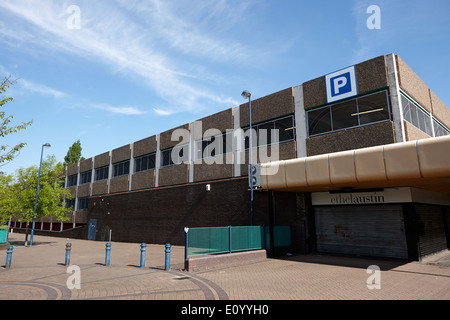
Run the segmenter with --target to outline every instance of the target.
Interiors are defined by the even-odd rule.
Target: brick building
[[[37,221],[36,231],[53,229],[54,234],[90,239],[138,242],[184,244],[184,227],[243,225],[267,225],[291,225],[292,250],[296,252],[323,252],[411,259],[419,259],[425,255],[449,248],[450,236],[450,162],[441,159],[450,159],[450,110],[426,85],[398,55],[390,54],[369,60],[252,101],[253,162],[262,164],[261,188],[254,191],[253,214],[251,218],[248,172],[249,156],[249,102],[141,140],[137,141],[66,167],[66,185],[75,197],[72,204],[75,208],[71,222]],[[410,166],[414,158],[423,171],[415,172]],[[263,175],[275,166],[279,169],[274,174]],[[433,174],[423,173],[428,163]],[[355,169],[361,163],[364,168],[362,172]]]

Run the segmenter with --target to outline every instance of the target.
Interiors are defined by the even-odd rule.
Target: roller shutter
[[[318,252],[382,257],[399,258],[407,259],[408,255],[402,209],[402,205],[371,205],[369,206],[345,206],[323,207],[315,207],[315,217],[317,248]]]
[[[441,207],[437,206],[423,205],[416,205],[415,207],[416,213],[419,218],[419,252],[421,257],[447,249],[447,242],[445,230],[445,226],[444,213]]]

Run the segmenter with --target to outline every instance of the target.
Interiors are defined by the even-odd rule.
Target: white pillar
[[[301,85],[293,88],[294,101],[295,125],[295,133],[297,153],[297,158],[307,157],[306,146],[306,140],[308,136],[307,129],[307,122],[306,113],[304,107],[303,90],[303,86]]]
[[[401,103],[399,82],[398,79],[398,73],[396,61],[394,54],[390,54],[385,56],[386,63],[388,74],[391,102],[390,106],[393,118],[395,132],[396,142],[402,142],[406,141],[405,130],[403,118],[403,111]]]

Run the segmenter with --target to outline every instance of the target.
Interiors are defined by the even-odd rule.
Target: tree
[[[65,177],[63,174],[63,165],[56,162],[54,155],[50,155],[42,163],[40,179],[39,184],[40,184],[36,209],[36,218],[53,217],[61,221],[69,220],[67,214],[72,212],[73,208],[65,206],[65,200],[69,200],[73,198],[68,189],[64,189],[64,183]],[[27,168],[21,168],[17,170],[16,183],[19,187],[18,205],[14,207],[16,212],[14,215],[21,216],[21,221],[28,222],[32,222],[34,214],[34,209],[36,194],[39,167],[35,166]],[[27,229],[25,240],[27,243],[28,235],[28,231]]]
[[[81,156],[81,153],[82,149],[80,140],[77,140],[77,141],[73,143],[71,147],[69,147],[69,149],[64,159],[64,166],[67,166],[71,164],[76,163],[80,161],[85,160],[85,158]]]
[[[13,117],[12,115],[6,116],[6,113],[4,111],[0,111],[0,137],[4,137],[6,136],[24,129],[32,124],[32,120],[28,122],[13,126],[10,123]],[[12,147],[6,145],[0,144],[0,167],[11,161],[17,156],[20,151],[27,143],[20,143]],[[15,84],[15,81],[11,81],[9,77],[4,77],[0,83],[0,92],[1,96],[11,85]],[[0,108],[4,106],[7,103],[13,100],[13,97],[6,97],[0,96]]]
[[[14,182],[14,178],[13,175],[6,174],[4,173],[0,173],[0,225],[5,225],[9,220],[12,213],[16,211],[17,205],[17,197],[16,186]]]

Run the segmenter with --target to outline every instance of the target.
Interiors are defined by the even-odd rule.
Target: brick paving
[[[0,300],[190,300],[394,300],[450,300],[450,259],[443,264],[431,260],[427,263],[411,262],[316,255],[297,255],[205,272],[184,272],[184,247],[173,246],[171,256],[171,270],[164,270],[164,245],[147,245],[145,268],[140,268],[140,244],[112,242],[110,265],[105,267],[105,242],[55,238],[35,235],[33,248],[23,246],[24,234],[11,234],[9,240],[14,247],[11,268],[5,269],[6,250],[0,251]],[[71,264],[80,267],[80,289],[69,289],[66,282],[70,276],[65,265],[65,246],[67,242],[72,243]],[[380,289],[368,289],[366,281],[372,274],[366,273],[369,265],[377,265],[380,269]]]

